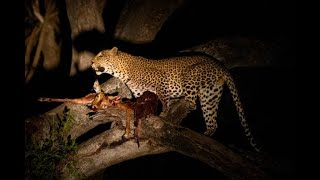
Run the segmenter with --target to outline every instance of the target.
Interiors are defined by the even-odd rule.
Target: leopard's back
[[[213,135],[217,127],[217,116],[218,108],[225,83],[230,91],[239,115],[240,121],[251,144],[259,152],[253,139],[244,115],[244,111],[241,103],[240,98],[233,79],[228,70],[218,61],[207,56],[199,55],[173,57],[157,60],[149,59],[139,56],[134,56],[124,52],[118,51],[117,47],[100,53],[93,59],[92,67],[99,74],[104,73],[108,73],[118,78],[126,84],[132,92],[135,97],[141,96],[144,92],[149,91],[157,94],[162,105],[163,114],[166,114],[169,108],[169,101],[173,98],[184,97],[189,106],[189,108],[193,110],[197,108],[196,101],[199,98],[207,129],[205,135]]]

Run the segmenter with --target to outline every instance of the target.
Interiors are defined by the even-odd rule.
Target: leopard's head
[[[104,73],[105,73],[109,74],[120,79],[125,78],[126,71],[125,64],[125,60],[122,58],[121,53],[118,49],[117,47],[113,47],[112,49],[104,50],[98,53],[92,60],[92,64],[91,66],[98,76]]]

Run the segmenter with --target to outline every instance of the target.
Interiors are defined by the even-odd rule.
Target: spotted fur
[[[162,104],[164,114],[168,111],[169,99],[183,97],[189,104],[190,109],[196,110],[196,100],[199,98],[206,126],[205,134],[211,136],[215,131],[217,127],[217,117],[218,107],[223,90],[224,84],[227,84],[232,96],[242,125],[249,140],[251,145],[259,152],[254,141],[245,118],[244,113],[234,81],[227,69],[219,62],[207,56],[183,56],[157,60],[153,60],[138,56],[134,56],[121,51],[115,47],[110,50],[104,50],[98,53],[92,60],[92,67],[96,72],[97,75],[107,73],[118,78],[129,87],[135,97],[139,97],[146,91],[150,91],[157,94]]]

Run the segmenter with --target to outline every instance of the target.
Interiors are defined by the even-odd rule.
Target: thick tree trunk
[[[105,28],[104,23],[103,16],[102,16],[105,4],[105,0],[66,0],[66,6],[68,18],[70,23],[71,33],[71,37],[73,42],[72,55],[72,60],[70,72],[70,76],[77,75],[78,71],[82,71],[87,70],[90,66],[91,60],[94,55],[92,52],[86,51],[80,51],[75,44],[75,39],[82,33],[93,31],[95,31],[102,34],[105,33]]]
[[[80,71],[86,70],[90,67],[91,61],[97,50],[105,48],[106,44],[111,43],[112,40],[119,40],[128,42],[134,44],[148,43],[152,41],[168,17],[182,4],[183,0],[176,0],[172,1],[168,0],[164,1],[160,0],[152,1],[147,0],[127,1],[86,0],[66,0],[66,7],[71,29],[71,35],[73,43],[72,57],[72,61],[70,73],[71,76],[75,75]],[[91,47],[78,47],[81,46],[88,46],[89,43]],[[94,51],[91,50],[94,46]],[[91,40],[85,38],[92,38]]]
[[[275,58],[278,47],[274,44],[265,42],[254,38],[248,37],[238,37],[222,37],[203,43],[182,51],[183,52],[199,52],[204,53],[215,58],[220,61],[224,63],[227,68],[230,69],[237,67],[269,67],[275,62],[272,62]]]
[[[124,128],[126,117],[126,111],[115,108],[108,108],[104,111],[100,112],[98,117],[90,118],[87,114],[91,111],[87,106],[79,104],[65,103],[50,111],[39,116],[30,118],[26,120],[26,136],[33,136],[35,142],[40,142],[49,135],[52,124],[55,117],[62,116],[66,108],[69,109],[73,117],[73,121],[69,133],[64,136],[69,136],[73,139],[83,139],[88,131],[100,124],[104,124],[112,122],[111,128],[93,137],[90,137],[85,140],[80,141],[79,148],[76,154],[71,156],[77,161],[77,166],[78,170],[83,176],[88,177],[112,165],[131,159],[142,156],[167,152],[174,151],[199,160],[220,171],[228,177],[232,179],[264,179],[268,176],[252,162],[228,148],[213,139],[178,125],[181,121],[189,112],[187,104],[183,99],[171,104],[172,107],[166,118],[156,116],[152,116],[142,120],[142,125],[139,148],[132,135],[127,141],[123,140]],[[72,175],[67,172],[66,168],[62,168],[63,176],[64,179],[72,179]],[[59,167],[65,167],[62,161]],[[134,127],[132,120],[131,127]]]
[[[121,14],[119,21],[116,27],[115,36],[116,39],[127,41],[136,44],[144,44],[149,43],[153,41],[156,35],[168,18],[175,10],[183,4],[184,0],[152,0],[154,1],[146,0],[127,0]]]
[[[145,0],[112,1],[100,0],[65,0],[66,12],[70,25],[72,44],[72,57],[70,71],[70,75],[73,76],[79,72],[84,71],[90,68],[91,60],[96,53],[112,43],[111,40],[119,40],[134,44],[147,44],[152,42],[168,18],[180,7],[186,2],[183,0],[157,0],[153,1]],[[64,11],[63,6],[56,6],[56,3],[48,1],[45,14],[41,14],[39,10],[39,5],[35,4],[33,9],[30,9],[34,19],[38,19],[39,24],[29,38],[26,39],[26,74],[27,83],[30,80],[36,67],[40,61],[41,50],[44,55],[43,67],[47,70],[52,70],[59,66],[62,59],[62,41],[56,41],[58,34],[66,33],[61,27],[61,18],[67,18],[59,15],[59,11]],[[243,38],[219,39],[192,48],[185,51],[198,51],[206,53],[224,62],[228,68],[243,66],[266,66],[270,65],[270,57],[269,48],[262,43],[248,38]],[[30,60],[31,52],[35,45],[38,45],[35,55],[34,60]]]
[[[114,1],[98,0],[66,0],[66,7],[71,29],[71,37],[73,42],[72,55],[72,60],[70,72],[71,77],[81,71],[84,71],[90,68],[91,60],[96,53],[110,45],[114,39],[131,44],[147,44],[152,42],[167,20],[176,10],[184,4],[185,0],[154,0],[156,1],[142,0]],[[185,51],[192,51],[203,52],[220,60],[229,68],[240,67],[244,67],[269,66],[271,59],[270,47],[263,42],[257,40],[244,37],[234,37],[232,38],[218,38],[207,43],[190,48]]]
[[[31,1],[26,1],[26,21],[27,23],[25,31],[26,36],[25,39],[25,82],[28,84],[37,70],[42,68],[48,71],[55,71],[59,69],[62,73],[66,73],[64,69],[67,63],[65,58],[67,55],[62,53],[67,50],[65,49],[69,50],[66,44],[68,40],[66,37],[69,35],[64,20],[64,11],[60,8],[64,5],[62,3],[52,0],[48,0],[42,3],[38,0]],[[40,10],[44,9],[44,11]]]

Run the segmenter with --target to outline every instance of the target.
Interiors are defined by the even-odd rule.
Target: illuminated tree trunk
[[[66,109],[72,114],[72,124],[70,124],[69,133],[65,134],[65,138],[75,139],[79,138],[98,125],[113,122],[114,125],[110,128],[97,135],[90,137],[79,144],[79,148],[76,154],[70,154],[71,158],[76,160],[77,164],[76,166],[80,174],[85,177],[91,176],[108,167],[121,162],[143,156],[168,152],[175,151],[195,159],[199,160],[220,171],[228,177],[232,179],[263,179],[268,176],[259,168],[254,164],[259,162],[252,161],[237,153],[213,139],[184,127],[178,125],[186,117],[189,112],[187,103],[183,100],[181,100],[172,104],[169,112],[165,119],[157,116],[153,116],[141,120],[142,124],[140,142],[139,148],[134,138],[124,141],[122,137],[125,131],[125,127],[127,114],[125,110],[114,108],[108,108],[95,119],[91,119],[88,115],[90,110],[87,106],[80,104],[65,103],[50,111],[39,116],[32,117],[26,120],[26,137],[33,137],[33,142],[39,144],[50,135],[52,127],[53,121],[57,117],[62,117]],[[59,166],[64,179],[72,179],[72,174],[68,173],[65,162],[61,162]],[[129,126],[134,127],[132,120]]]

